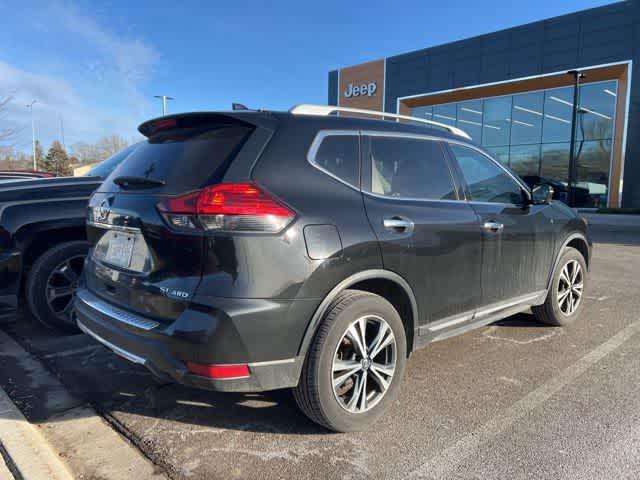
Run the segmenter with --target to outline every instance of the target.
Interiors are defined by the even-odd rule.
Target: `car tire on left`
[[[59,244],[44,252],[32,265],[26,284],[26,297],[30,311],[40,322],[49,327],[71,332],[79,332],[72,315],[75,292],[89,246],[87,241],[73,241]]]

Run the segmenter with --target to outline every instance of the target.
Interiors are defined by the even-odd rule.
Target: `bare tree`
[[[129,146],[129,142],[121,136],[114,134],[104,137],[98,142],[98,146],[101,151],[102,158],[106,158],[109,157]]]
[[[10,143],[14,140],[18,132],[17,128],[9,126],[6,120],[6,115],[9,103],[13,100],[13,96],[8,96],[4,97],[0,97],[0,142],[5,144]]]
[[[128,140],[116,134],[112,134],[101,138],[97,143],[93,144],[83,142],[79,142],[72,145],[70,149],[71,154],[79,160],[83,164],[95,163],[103,160],[111,156],[132,144],[134,140]]]
[[[79,159],[80,163],[85,164],[95,163],[95,162],[99,161],[101,156],[98,147],[94,144],[83,142],[77,142],[72,145],[70,149],[72,155]]]
[[[0,146],[0,170],[11,170],[30,169],[32,164],[31,154],[27,154],[24,152],[17,151],[12,145],[4,146]]]

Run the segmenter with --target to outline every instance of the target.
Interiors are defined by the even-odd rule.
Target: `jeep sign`
[[[346,89],[343,94],[345,98],[348,98],[362,96],[370,96],[374,95],[377,89],[376,82],[371,82],[367,84],[353,85],[353,83],[349,83]]]

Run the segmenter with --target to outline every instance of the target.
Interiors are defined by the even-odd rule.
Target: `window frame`
[[[445,147],[443,138],[430,135],[426,135],[403,132],[381,131],[364,130],[359,132],[361,133],[361,157],[362,161],[361,174],[361,185],[362,193],[369,196],[382,199],[400,201],[429,202],[464,202],[465,200],[460,189],[460,185],[457,180],[455,172],[448,153]],[[443,157],[448,169],[451,181],[451,185],[456,196],[455,199],[434,199],[415,197],[391,196],[378,194],[371,191],[371,164],[372,158],[371,137],[417,140],[436,142],[442,151]]]
[[[315,136],[307,153],[307,159],[308,163],[325,174],[339,182],[357,191],[361,192],[362,176],[362,138],[360,130],[351,130],[346,129],[342,130],[319,130]],[[357,141],[358,146],[356,154],[356,160],[357,168],[356,177],[358,180],[358,185],[354,185],[347,181],[341,178],[317,163],[316,158],[318,152],[324,141],[328,138],[334,136],[352,136],[357,137]]]
[[[424,134],[401,132],[370,130],[336,129],[324,129],[317,132],[306,155],[308,163],[320,171],[339,182],[361,193],[372,197],[395,201],[438,202],[460,202],[497,205],[520,205],[511,203],[483,202],[471,199],[469,190],[456,157],[450,146],[452,144],[459,145],[475,151],[485,157],[505,173],[523,190],[531,202],[531,191],[525,182],[480,147],[463,141]],[[431,199],[407,197],[394,197],[382,195],[371,192],[371,137],[402,138],[435,142],[439,143],[449,170],[454,191],[458,199]],[[315,159],[318,151],[324,140],[331,136],[344,136],[346,135],[358,137],[358,159],[359,185],[354,185],[340,178],[317,163]]]
[[[464,177],[458,160],[455,154],[451,148],[451,144],[457,145],[468,148],[475,151],[486,158],[506,174],[523,190],[531,203],[532,195],[530,189],[525,182],[489,154],[477,146],[463,142],[450,139],[444,141],[449,156],[455,167],[456,173],[462,185],[466,200],[470,203],[475,204],[497,205],[522,206],[522,204],[499,202],[488,202],[475,200],[471,198],[469,187]]]

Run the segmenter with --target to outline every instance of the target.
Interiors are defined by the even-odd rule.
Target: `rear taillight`
[[[224,183],[207,187],[203,190],[164,200],[158,204],[158,208],[173,227],[184,229],[193,229],[200,228],[213,231],[235,231],[277,233],[284,229],[295,217],[295,213],[272,195],[266,192],[253,183]]]

